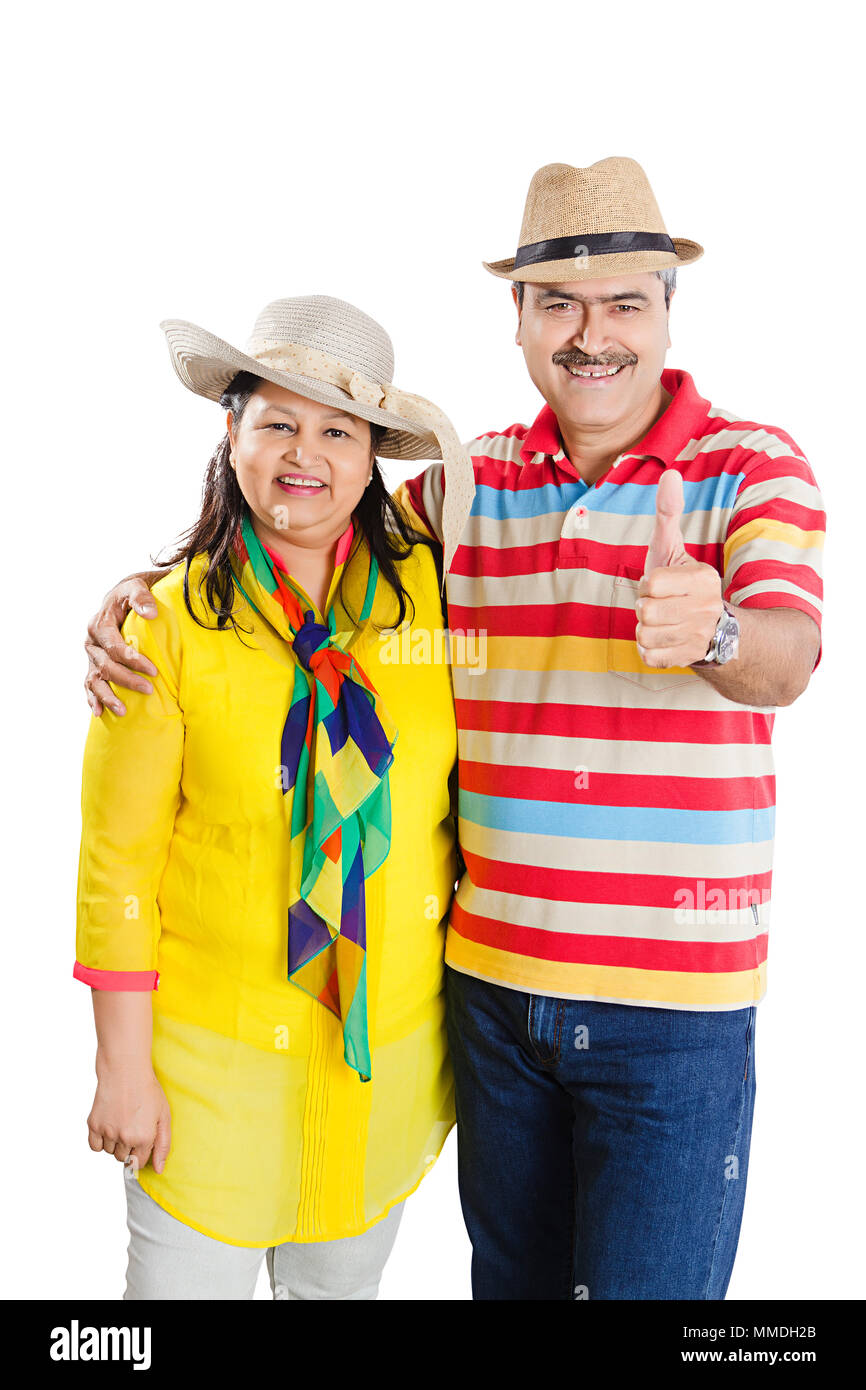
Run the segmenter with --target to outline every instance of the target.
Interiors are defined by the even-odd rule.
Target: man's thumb
[[[682,476],[677,470],[667,468],[657,485],[655,522],[647,552],[644,574],[649,574],[652,569],[680,564],[687,558],[680,523],[684,507],[684,498]]]

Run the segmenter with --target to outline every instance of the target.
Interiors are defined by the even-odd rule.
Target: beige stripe
[[[729,567],[725,577],[727,581],[733,573],[745,563],[772,563],[786,565],[806,565],[820,575],[822,571],[823,548],[816,546],[800,546],[757,535],[735,549],[732,556],[734,568]]]
[[[471,516],[463,532],[463,544],[469,546],[484,546],[493,549],[523,548],[559,542],[569,509],[559,508],[533,517],[511,516],[501,520],[480,515]],[[653,515],[624,516],[603,510],[590,509],[567,539],[578,543],[581,539],[618,548],[626,544],[640,546],[649,545],[654,522]],[[687,513],[683,519],[682,528],[685,541],[691,545],[722,544],[726,539],[731,509],[716,507]],[[484,575],[484,584],[500,582],[494,575]],[[519,583],[528,580],[530,576],[522,574],[516,577]],[[449,582],[462,576],[450,575]]]
[[[440,462],[429,465],[423,476],[422,497],[425,512],[432,530],[441,541],[442,535],[443,487],[444,465]]]
[[[772,841],[736,845],[701,845],[580,839],[534,834],[530,835],[484,827],[462,818],[460,825],[460,844],[466,851],[500,863],[542,868],[571,869],[590,868],[597,872],[649,875],[674,873],[685,882],[732,877],[732,857],[736,862],[736,876],[763,874],[771,869]]]
[[[491,437],[478,437],[468,442],[465,447],[473,458],[488,458],[504,462],[513,461],[521,465],[520,451],[525,441],[519,438],[498,435]]]
[[[587,769],[590,781],[593,773],[656,776],[697,776],[709,778],[740,778],[772,775],[773,765],[770,745],[729,743],[717,744],[662,742],[635,740],[624,741],[582,737],[578,727],[572,737],[469,729],[460,730],[460,759],[498,766],[523,767],[572,772],[578,768]],[[592,801],[591,792],[575,792],[575,797]]]
[[[464,878],[458,896],[459,905],[468,913],[541,931],[558,932],[573,936],[579,935],[672,941],[717,942],[723,943],[751,940],[767,931],[769,903],[760,904],[758,910],[763,922],[757,926],[750,908],[720,912],[707,911],[686,923],[678,921],[678,913],[673,909],[605,904],[564,903],[506,894],[475,888]]]
[[[787,581],[779,580],[767,580],[754,583],[732,592],[730,600],[733,604],[743,603],[746,598],[759,593],[786,593],[799,597],[816,609],[819,613],[823,613],[823,601],[810,592]]]
[[[766,714],[766,709],[738,704],[734,706],[699,676],[688,680],[674,674],[667,687],[651,688],[641,683],[638,676],[627,678],[615,672],[579,671],[560,669],[541,670],[490,669],[472,674],[467,668],[453,667],[452,672],[456,697],[467,700],[516,702],[536,705],[541,702],[593,706],[615,709],[663,709],[669,712],[705,710],[730,713],[755,712]]]
[[[817,486],[797,477],[787,476],[781,478],[769,479],[747,484],[740,489],[732,515],[732,522],[741,511],[757,507],[768,507],[780,498],[784,500],[811,510],[824,511],[823,500]]]
[[[792,446],[774,434],[762,428],[749,428],[722,430],[714,434],[709,434],[690,441],[676,457],[676,462],[692,460],[701,453],[719,450],[730,450],[741,448],[759,453],[764,453],[769,457],[791,457],[807,462]]]

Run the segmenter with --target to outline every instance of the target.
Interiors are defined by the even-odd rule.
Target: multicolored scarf
[[[281,738],[281,774],[283,794],[293,793],[291,820],[291,887],[288,920],[288,979],[333,1012],[343,1022],[344,1060],[366,1081],[372,1077],[367,1018],[365,882],[385,860],[390,849],[391,815],[388,773],[397,733],[372,683],[352,655],[343,648],[353,633],[336,633],[334,600],[353,537],[350,526],[338,544],[336,565],[325,606],[326,623],[319,621],[315,604],[285,570],[281,571],[256,535],[247,510],[234,545],[238,586],[256,611],[291,644],[297,660],[292,697]],[[371,554],[367,587],[358,626],[371,614],[378,573],[376,559]]]

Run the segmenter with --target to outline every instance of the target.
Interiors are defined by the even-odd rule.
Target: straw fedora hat
[[[653,271],[689,263],[701,257],[704,248],[692,240],[669,237],[645,172],[635,160],[625,157],[609,157],[583,169],[564,164],[546,165],[534,174],[527,197],[516,256],[482,264],[491,273],[502,278],[540,283],[602,278],[635,271]]]
[[[377,322],[350,303],[323,294],[273,300],[258,315],[244,352],[192,322],[172,318],[161,321],[175,372],[187,389],[217,402],[237,372],[246,371],[321,404],[330,405],[385,428],[385,435],[376,448],[377,455],[400,460],[443,459],[446,482],[443,516],[445,568],[449,566],[475,493],[472,463],[447,416],[428,399],[393,387],[394,352],[390,337]]]

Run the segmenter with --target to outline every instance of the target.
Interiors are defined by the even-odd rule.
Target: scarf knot
[[[330,644],[331,634],[329,627],[315,621],[313,610],[308,609],[304,616],[304,620],[294,637],[292,644],[295,654],[305,669],[309,671],[313,669],[311,662],[316,653]]]

